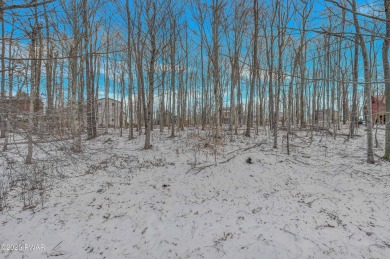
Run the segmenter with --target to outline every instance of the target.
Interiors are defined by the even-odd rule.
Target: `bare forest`
[[[25,0],[0,0],[0,258],[372,258],[390,258],[390,69],[389,58],[390,36],[390,0]]]

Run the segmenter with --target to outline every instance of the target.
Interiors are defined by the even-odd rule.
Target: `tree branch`
[[[357,15],[372,19],[377,20],[382,22],[386,22],[386,19],[385,19],[378,17],[362,13],[353,11],[352,9],[348,8],[347,7],[342,5],[338,2],[333,0],[324,0],[327,2],[333,3],[333,4],[342,9],[350,12]]]
[[[6,6],[0,7],[0,12],[7,10],[21,9],[35,7],[51,3],[55,1],[56,0],[49,0],[41,2],[36,2],[36,0],[32,0],[28,3],[22,4],[18,4]]]

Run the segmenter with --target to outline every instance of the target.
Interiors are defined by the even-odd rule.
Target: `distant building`
[[[124,107],[122,107],[121,102],[111,98],[108,98],[108,103],[106,106],[106,99],[104,98],[100,98],[102,99],[98,99],[97,104],[98,108],[97,115],[97,123],[98,127],[105,127],[106,123],[106,116],[108,113],[108,126],[111,127],[121,127],[119,126],[125,127],[126,123],[126,114],[124,111]],[[108,112],[107,114],[107,110],[108,108]],[[122,119],[122,124],[121,122]]]
[[[169,111],[165,110],[162,116],[164,117],[162,118],[161,118],[159,109],[156,113],[156,116],[154,118],[154,124],[160,124],[160,121],[164,121],[165,125],[169,124],[172,120],[173,123],[177,123],[178,119],[177,115],[173,115],[172,117],[172,113]]]
[[[30,109],[30,98],[27,96],[21,95],[23,96],[12,97],[8,97],[0,98],[0,110],[3,110],[12,114],[25,114],[29,113]],[[39,98],[37,108],[34,112],[43,112],[43,103]]]
[[[0,114],[2,113],[11,115],[11,119],[10,124],[13,129],[27,129],[29,124],[28,123],[28,117],[30,113],[30,98],[27,94],[23,93],[17,96],[11,97],[6,97],[0,98]],[[34,115],[43,115],[43,103],[41,99],[38,99],[34,106]],[[34,118],[34,124],[42,117],[40,116]]]
[[[230,107],[226,107],[221,109],[221,117],[220,119],[222,124],[229,124],[230,122],[230,116],[231,110],[230,112]],[[234,112],[237,114],[237,113],[241,113],[239,112],[243,110],[242,109],[242,105],[238,106],[235,106]],[[238,109],[240,107],[241,109]],[[240,114],[237,115],[240,116]],[[237,108],[238,110],[237,112]]]
[[[372,118],[374,123],[378,123],[383,124],[386,122],[386,96],[384,95],[376,95],[378,96],[373,96],[371,97],[372,103]],[[364,108],[364,114],[366,120],[367,114],[367,105],[365,105]]]
[[[332,109],[324,109],[320,110],[316,110],[315,113],[315,123],[319,123],[323,121],[326,122],[329,120],[330,122],[335,121],[336,121],[339,115],[337,110]]]
[[[223,108],[221,114],[221,123],[224,124],[229,124],[230,122],[230,108]]]

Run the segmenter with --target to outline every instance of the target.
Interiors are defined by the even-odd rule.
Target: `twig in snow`
[[[196,174],[197,174],[203,170],[209,167],[215,166],[219,164],[223,164],[228,162],[237,156],[234,156],[226,160],[219,162],[211,164],[198,167],[193,167],[189,169],[186,173],[188,173],[193,170],[197,170]]]

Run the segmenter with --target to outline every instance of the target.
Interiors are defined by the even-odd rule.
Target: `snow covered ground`
[[[202,131],[187,129],[172,139],[167,131],[160,135],[157,128],[153,133],[153,150],[142,150],[144,135],[129,141],[126,134],[119,138],[119,130],[90,141],[83,141],[83,154],[72,154],[69,141],[41,144],[35,148],[35,166],[25,167],[22,162],[26,148],[25,144],[12,145],[10,150],[0,156],[0,169],[6,205],[0,213],[1,258],[44,258],[48,257],[67,258],[390,258],[390,164],[380,160],[384,144],[384,129],[378,129],[379,147],[375,149],[377,162],[373,165],[366,164],[366,140],[364,128],[360,128],[358,138],[347,141],[343,134],[335,138],[322,132],[315,132],[312,138],[310,132],[298,132],[292,137],[290,157],[286,153],[285,138],[281,132],[279,149],[272,149],[272,137],[264,130],[251,138],[236,136],[234,142],[230,142],[228,134],[220,143],[215,143]],[[22,177],[32,177],[34,173],[42,178],[44,192],[37,186],[24,191]],[[7,244],[45,245],[43,247],[23,247],[22,251],[7,250]],[[13,183],[6,182],[13,173]],[[22,208],[27,199],[28,208]]]

